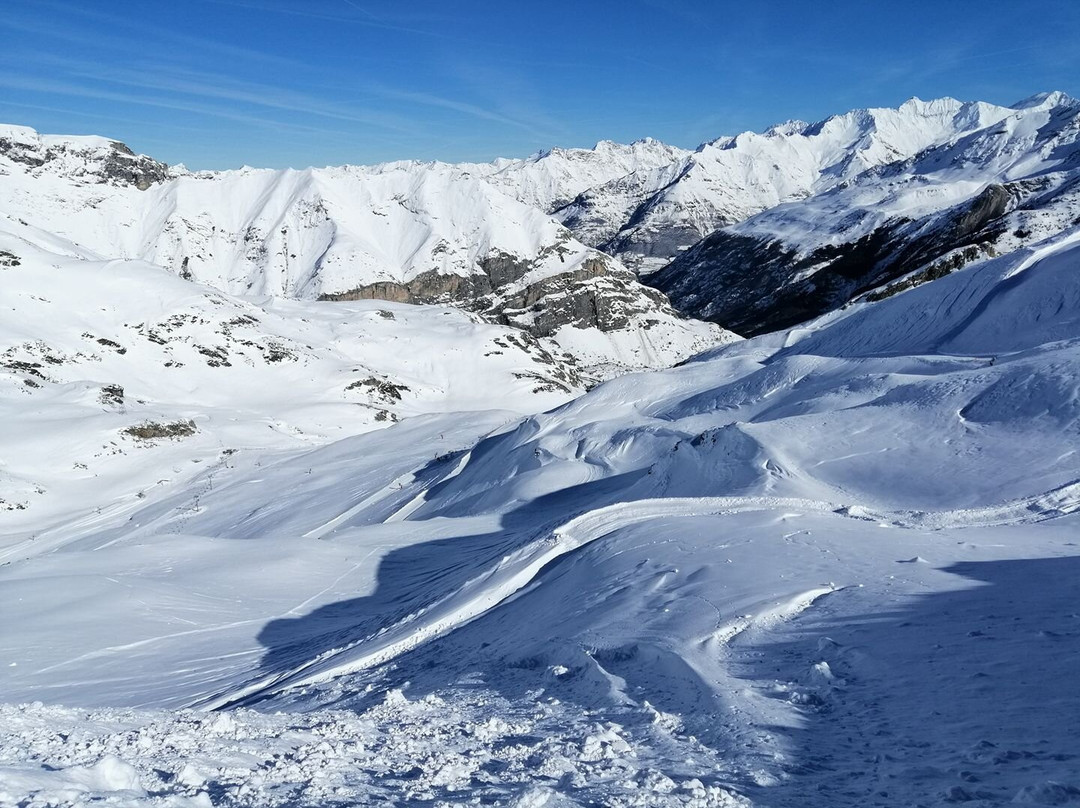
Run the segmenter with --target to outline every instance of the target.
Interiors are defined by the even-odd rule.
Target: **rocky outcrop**
[[[356,287],[347,291],[321,294],[318,299],[325,301],[350,301],[375,299],[414,304],[446,304],[457,305],[484,297],[492,292],[491,282],[487,275],[479,273],[467,276],[431,271],[418,275],[408,282],[381,281]]]
[[[129,185],[144,191],[169,177],[169,166],[145,155],[136,154],[125,144],[100,138],[55,138],[47,140],[33,130],[12,126],[0,137],[0,155],[15,163],[28,167],[33,172],[50,171],[73,178],[86,179],[113,185]]]
[[[634,316],[660,308],[669,316],[677,316],[662,293],[637,283],[635,276],[600,254],[586,260],[576,269],[546,277],[524,286],[518,283],[534,265],[531,261],[499,251],[480,261],[478,273],[468,276],[427,272],[407,282],[382,281],[338,293],[323,293],[319,300],[342,301],[382,299],[400,303],[453,305],[479,313],[494,322],[518,327],[537,337],[549,337],[563,327],[594,328],[607,332],[628,328]]]
[[[168,176],[168,166],[145,155],[137,155],[125,144],[113,140],[111,147],[111,151],[107,152],[101,162],[100,172],[102,177],[114,184],[131,184],[140,190],[146,190],[154,183],[164,181]]]
[[[915,221],[899,218],[851,241],[826,244],[805,254],[779,239],[764,238],[725,229],[715,232],[645,281],[667,294],[678,310],[716,323],[744,336],[752,336],[796,325],[841,306],[856,297],[913,272],[922,272],[920,283],[941,277],[971,259],[995,253],[991,244],[993,224],[1015,203],[1015,195],[1004,185],[992,184],[972,199],[942,213]],[[975,251],[961,250],[972,245]]]
[[[598,257],[587,262],[578,270],[542,279],[497,302],[488,313],[500,322],[521,328],[538,337],[552,337],[561,327],[596,328],[604,333],[630,328],[634,317],[652,312],[675,316],[666,299],[660,294],[637,283],[633,275],[626,271],[612,271],[604,258]]]
[[[496,290],[500,289],[523,278],[534,266],[534,262],[500,250],[496,250],[478,261],[478,265],[489,280],[491,289]]]

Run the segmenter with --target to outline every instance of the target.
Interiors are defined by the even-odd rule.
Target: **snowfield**
[[[554,152],[485,166],[413,165],[196,176],[126,152],[106,139],[45,137],[17,126],[0,131],[0,473],[0,806],[512,806],[516,808],[1080,805],[1080,605],[1080,229],[1059,151],[1025,167],[1021,152],[1047,133],[1063,144],[1073,100],[1046,96],[1020,109],[923,101],[717,142],[690,155],[652,141]],[[867,202],[892,167],[973,154],[987,129],[1001,125],[997,169],[1052,170],[1046,207],[1002,214],[1030,229],[933,277],[859,298],[800,325],[744,340],[677,314],[546,214],[571,198],[597,233],[675,163],[731,160],[770,204],[814,190],[735,225],[747,231],[791,225],[825,199]],[[370,299],[313,299],[357,282],[406,284],[480,275],[502,279],[506,310]],[[542,336],[531,332],[544,315],[615,297],[628,305],[604,328],[565,322]],[[792,148],[814,168],[779,185],[759,161]],[[942,168],[925,198],[981,192]],[[291,257],[322,251],[324,270],[297,274]],[[896,200],[922,200],[914,173],[894,188]],[[958,120],[980,135],[951,142]],[[525,288],[528,307],[508,305]]]
[[[63,486],[61,504],[12,512],[0,570],[3,630],[0,802],[16,805],[333,805],[337,804],[720,805],[1064,804],[1080,799],[1075,673],[1080,634],[1074,587],[1080,559],[1080,333],[1080,243],[1075,229],[1026,251],[982,262],[878,303],[859,303],[799,328],[716,349],[676,369],[616,378],[542,415],[514,416],[502,382],[486,395],[505,409],[426,413],[379,430],[334,440],[328,403],[319,440],[281,439],[270,422],[262,440],[234,396],[271,394],[240,383],[195,437],[163,439],[108,461],[120,470]],[[26,470],[83,458],[79,449],[133,418],[81,400],[59,379],[27,392],[8,384],[5,478],[60,485]],[[118,493],[137,479],[128,460],[181,470],[140,497]],[[238,451],[211,467],[203,439],[218,418]],[[443,318],[492,337],[502,332],[451,313],[395,306],[395,317]],[[311,399],[311,393],[288,379],[272,404]],[[506,353],[475,378],[496,378]],[[70,399],[32,408],[45,395]],[[77,420],[58,407],[83,407]]]

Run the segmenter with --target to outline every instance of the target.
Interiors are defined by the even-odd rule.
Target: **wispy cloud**
[[[284,129],[307,134],[330,134],[352,136],[356,133],[331,130],[321,127],[311,126],[239,112],[233,109],[197,102],[120,92],[92,86],[82,83],[36,77],[0,74],[0,86],[11,89],[81,98],[90,98],[143,106],[148,106],[218,118],[271,129]]]
[[[145,72],[117,69],[103,71],[93,66],[86,66],[74,74],[80,78],[142,89],[192,96],[202,99],[212,99],[237,102],[267,109],[356,123],[396,132],[408,132],[416,130],[414,122],[399,115],[364,110],[336,102],[329,102],[314,96],[277,86],[195,71],[159,69]]]
[[[140,23],[136,18],[105,13],[82,4],[61,3],[56,0],[37,0],[36,7],[51,9],[56,13],[50,16],[36,14],[31,17],[5,13],[0,19],[0,26],[38,34],[94,49],[107,48],[131,54],[134,34],[145,49],[147,43],[170,43],[182,52],[199,51],[213,54],[244,64],[274,65],[295,69],[306,69],[305,63],[284,55],[245,47],[204,36],[195,36],[168,28]],[[105,24],[111,31],[128,31],[131,35],[112,35],[103,32],[101,26],[90,29],[65,23],[79,18]]]
[[[41,104],[26,103],[5,99],[0,101],[0,109],[21,109],[57,113],[68,116],[104,121],[111,126],[118,124],[133,124],[139,126],[147,126],[147,122],[143,119],[119,116],[111,112],[107,113],[102,113],[83,110],[68,106],[57,106]],[[188,131],[192,132],[201,131],[200,127],[175,123],[170,124],[170,130]]]
[[[341,7],[344,13],[338,13],[310,3],[302,4],[282,4],[257,0],[206,0],[217,5],[255,10],[261,13],[273,13],[336,22],[348,23],[373,28],[435,38],[447,38],[445,34],[439,31],[419,27],[401,20],[397,21],[382,15],[377,15],[350,0],[342,0]],[[346,8],[354,9],[356,13],[347,13]]]
[[[505,115],[497,111],[485,108],[472,103],[439,96],[428,93],[394,88],[374,83],[365,84],[364,89],[383,98],[450,110],[482,120],[516,128],[535,134],[539,132],[530,122]]]

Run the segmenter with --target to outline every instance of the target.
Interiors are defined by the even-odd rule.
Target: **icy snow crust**
[[[9,344],[32,344],[47,328],[54,346],[8,357],[3,388],[3,499],[28,506],[2,511],[0,718],[0,805],[154,805],[750,805],[1063,804],[1080,799],[1075,670],[1080,640],[1075,584],[1080,568],[1080,230],[1063,234],[874,304],[858,303],[803,326],[713,350],[676,369],[616,378],[565,404],[577,388],[541,393],[519,373],[555,374],[534,348],[497,348],[515,333],[450,310],[357,303],[340,316],[306,303],[242,302],[142,265],[69,259],[51,236],[0,244],[24,260],[1,269]],[[117,434],[129,424],[191,419],[195,434],[142,440]],[[298,356],[274,362],[236,338],[246,327]],[[182,320],[167,346],[145,338],[188,303],[203,322]],[[442,355],[488,364],[467,379],[438,375]],[[380,410],[419,417],[357,436]],[[377,384],[342,390],[356,376],[407,384],[399,400]],[[199,347],[226,349],[230,367],[209,365]],[[123,405],[101,394],[113,379],[124,383]],[[407,328],[417,350],[386,350]]]

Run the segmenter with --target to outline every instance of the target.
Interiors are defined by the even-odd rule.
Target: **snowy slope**
[[[760,133],[748,132],[703,144],[697,150],[661,170],[620,179],[605,186],[593,187],[557,215],[586,241],[616,255],[643,273],[658,269],[682,250],[721,226],[732,224],[780,204],[818,193],[847,181],[868,169],[908,158],[931,146],[970,131],[991,126],[1011,114],[1011,109],[977,102],[968,104],[947,98],[926,102],[913,98],[896,109],[878,108],[855,110],[812,124],[791,121]],[[606,220],[606,227],[597,227],[596,220]]]
[[[806,199],[779,205],[710,234],[649,280],[671,297],[681,310],[722,323],[740,333],[754,334],[795,324],[842,305],[854,297],[908,275],[905,285],[878,290],[881,296],[938,277],[966,263],[1031,245],[1078,223],[1080,211],[1080,103],[1062,93],[1039,95],[1010,109],[971,105],[957,106],[954,124],[909,141],[907,154],[897,151],[894,162],[871,167],[860,161],[857,173],[831,175],[846,181],[821,189],[821,182]]]
[[[238,452],[292,450],[383,427],[401,418],[436,412],[502,409],[524,414],[557,405],[584,390],[575,364],[527,334],[448,307],[421,307],[378,301],[326,305],[267,298],[241,300],[178,278],[146,262],[81,260],[47,252],[6,234],[0,238],[0,275],[4,311],[0,333],[0,531],[9,540],[80,514],[131,510],[184,480],[234,464]],[[131,434],[147,423],[178,427],[176,435]]]
[[[545,213],[510,197],[465,168],[433,163],[397,163],[378,166],[275,171],[250,169],[221,173],[171,171],[145,157],[127,157],[120,146],[99,138],[57,138],[7,126],[8,137],[0,137],[0,227],[47,249],[92,260],[143,260],[234,295],[267,295],[303,300],[387,299],[399,302],[453,304],[566,344],[574,351],[587,344],[583,357],[604,376],[620,368],[668,366],[703,348],[732,339],[716,327],[678,317],[659,293],[643,287],[616,261],[580,243]],[[118,155],[155,169],[134,181],[113,165]]]
[[[690,152],[647,137],[628,145],[604,140],[591,149],[567,148],[553,148],[524,159],[502,159],[486,164],[468,164],[463,166],[522,202],[546,212],[552,212],[564,207],[582,193],[635,173],[664,168],[689,156]]]
[[[1026,250],[959,268],[947,276],[874,303],[862,301],[797,328],[718,348],[677,369],[615,378],[556,410],[507,423],[502,414],[432,415],[322,446],[249,453],[133,508],[43,530],[35,541],[13,541],[0,574],[4,630],[0,688],[11,701],[69,705],[5,706],[0,741],[0,795],[41,802],[304,805],[344,803],[574,805],[732,805],[1062,804],[1079,797],[1073,672],[1080,636],[1075,607],[1080,467],[1074,447],[1080,440],[1080,245],[1075,228]]]

